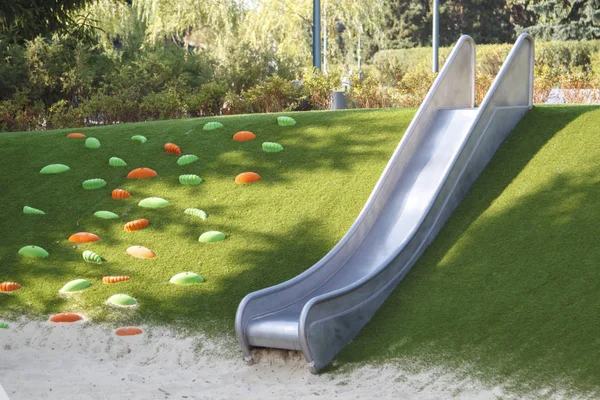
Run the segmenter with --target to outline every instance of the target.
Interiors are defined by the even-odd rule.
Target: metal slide
[[[503,141],[532,105],[534,43],[531,35],[521,34],[479,108],[474,108],[475,78],[475,44],[469,36],[461,36],[398,146],[363,209],[347,233],[333,249],[311,268],[287,282],[249,294],[243,299],[238,308],[235,323],[236,333],[246,361],[252,363],[251,347],[268,347],[302,351],[313,374],[328,364],[339,351],[355,337],[417,260],[434,238]]]

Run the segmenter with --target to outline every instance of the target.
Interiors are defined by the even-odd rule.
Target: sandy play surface
[[[217,344],[202,337],[182,338],[165,329],[147,329],[143,335],[132,337],[118,337],[110,330],[88,323],[55,325],[45,322],[23,321],[11,323],[10,329],[0,329],[0,382],[11,400],[26,399],[228,399],[236,398],[277,399],[369,399],[373,398],[396,399],[485,399],[510,398],[498,388],[486,389],[471,382],[453,380],[448,374],[438,371],[416,374],[409,374],[395,366],[365,366],[346,374],[334,374],[310,375],[299,353],[269,350],[256,352],[256,365],[248,366],[242,362],[241,354],[232,338]]]

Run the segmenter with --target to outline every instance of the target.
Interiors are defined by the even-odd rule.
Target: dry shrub
[[[588,74],[581,71],[571,73],[560,76],[559,83],[565,103],[572,103],[585,104],[596,103],[600,100],[598,80]]]
[[[475,89],[475,104],[479,105],[483,100],[493,81],[495,77],[494,75],[484,74],[486,73],[479,74],[479,72],[476,76]]]
[[[398,85],[401,96],[400,106],[407,107],[415,107],[420,105],[425,97],[437,75],[436,73],[433,73],[429,67],[421,63],[408,70],[401,81]]]
[[[545,103],[548,99],[551,91],[555,84],[557,78],[551,69],[546,65],[540,66],[536,64],[534,74],[533,97],[533,104],[541,104]]]

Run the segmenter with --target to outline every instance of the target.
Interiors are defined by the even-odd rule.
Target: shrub
[[[214,82],[210,82],[203,85],[200,89],[188,93],[183,96],[183,102],[191,116],[217,115],[221,113],[227,92],[224,84]]]
[[[313,68],[304,70],[301,80],[302,80],[302,86],[305,95],[307,95],[309,99],[311,108],[316,109],[327,109],[329,108],[331,92],[341,87],[341,77],[338,71],[332,71],[327,75]]]
[[[80,104],[88,118],[86,122],[89,125],[97,125],[112,124],[120,122],[133,122],[141,120],[140,109],[141,97],[131,89],[124,89],[114,93],[108,94],[105,90],[101,90],[94,94],[86,101]]]
[[[419,64],[409,69],[404,76],[401,82],[398,84],[400,92],[403,96],[402,104],[406,107],[414,107],[419,106],[422,102],[433,82],[436,76],[426,65]]]
[[[171,119],[180,118],[186,114],[184,106],[182,104],[178,95],[174,89],[170,88],[159,92],[147,94],[147,95],[143,97],[139,108],[142,114],[144,120]]]
[[[85,111],[82,107],[73,107],[65,100],[60,100],[53,104],[48,110],[48,124],[51,129],[64,128],[84,127],[86,118]]]
[[[264,82],[257,85],[244,92],[243,95],[251,106],[252,111],[257,112],[280,112],[295,107],[302,95],[300,88],[295,82],[276,76],[271,76]]]
[[[351,81],[351,88],[348,93],[348,97],[351,104],[354,108],[375,108],[394,107],[402,105],[402,93],[395,87],[386,85],[379,79],[372,75],[368,75],[363,79],[359,79],[358,75],[353,75]]]
[[[240,114],[249,113],[251,110],[250,104],[248,102],[242,95],[237,93],[234,91],[228,91],[225,97],[223,106],[226,114]]]
[[[595,103],[600,100],[598,80],[597,79],[582,71],[574,71],[572,72],[561,76],[559,82],[565,103],[585,103],[583,104]]]

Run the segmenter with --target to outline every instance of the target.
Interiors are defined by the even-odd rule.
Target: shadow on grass
[[[423,257],[362,332],[336,359],[337,366],[348,366],[409,355],[456,367],[469,364],[496,380],[518,379],[522,374],[543,384],[565,376],[580,388],[593,387],[593,373],[600,367],[595,357],[600,347],[593,328],[599,326],[598,302],[593,302],[598,277],[593,263],[600,258],[595,241],[600,217],[593,207],[600,193],[595,175],[558,174],[546,186],[521,197],[491,216],[485,213],[557,132],[595,107],[533,109],[506,142]],[[294,116],[300,122],[296,128],[276,130],[270,127],[276,116],[261,116],[245,122],[243,118],[222,119],[232,128],[226,132],[203,132],[199,121],[164,122],[160,142],[149,133],[145,151],[129,161],[131,168],[154,165],[160,176],[171,179],[157,182],[165,193],[180,187],[174,177],[184,173],[208,174],[209,179],[232,177],[256,165],[265,166],[259,172],[271,182],[293,185],[286,174],[315,172],[320,169],[343,171],[355,164],[392,154],[369,147],[381,142],[377,132],[403,132],[407,125],[387,118],[362,124],[347,120],[349,114],[303,113]],[[194,329],[199,326],[218,334],[233,335],[233,321],[238,303],[247,293],[288,280],[316,263],[337,241],[322,229],[330,222],[325,215],[305,217],[300,209],[291,228],[271,234],[252,226],[240,228],[226,221],[213,221],[211,226],[237,236],[255,237],[254,246],[234,249],[224,257],[237,269],[216,279],[213,290],[196,289],[171,291],[167,298],[151,286],[137,297],[143,305],[130,319]],[[18,242],[7,236],[0,247],[1,260],[25,279],[31,273],[15,255]],[[202,160],[182,169],[171,155],[159,153],[167,140],[179,144],[186,153],[197,153]],[[31,243],[50,241],[71,230],[73,223],[48,216],[56,224],[52,234],[37,232],[31,235]],[[260,153],[260,144],[265,136],[286,146],[285,157]],[[245,147],[231,143],[230,135],[241,129],[253,129],[259,138]],[[106,209],[109,201],[95,193],[86,205],[74,206],[79,215],[88,215],[91,207]],[[0,211],[0,220],[9,222],[1,229],[4,235],[19,227],[12,215],[20,210],[15,206],[9,211]],[[123,171],[106,172],[111,186],[135,189],[136,183],[123,180]],[[154,228],[158,232],[183,221],[172,214],[163,216]],[[50,196],[56,187],[44,182],[29,193],[31,198]],[[197,238],[197,224],[187,224],[176,234],[185,241]],[[128,157],[100,128],[97,137],[105,139],[112,155]],[[350,137],[317,135],[312,129],[332,129],[355,134]],[[126,137],[144,124],[114,128],[114,134]],[[19,177],[1,175],[1,187],[18,187]],[[50,207],[59,210],[64,193],[57,193]],[[90,168],[103,169],[107,160],[90,160]],[[137,188],[136,196],[155,195],[156,191]],[[9,195],[9,203],[23,207],[13,190]],[[20,155],[12,155],[11,166],[26,161]],[[75,184],[66,194],[76,197],[81,188]],[[43,149],[34,148],[31,157],[43,158]],[[0,307],[10,307],[12,303],[0,297]],[[363,129],[365,138],[357,137],[355,129]],[[28,229],[34,230],[36,222],[26,221]],[[56,305],[48,298],[47,310]],[[371,113],[358,113],[358,120]],[[108,239],[121,246],[121,240]],[[128,142],[126,151],[134,149]]]
[[[163,324],[173,320],[189,320],[192,327],[204,326],[204,319],[214,320],[222,332],[230,330],[237,303],[248,292],[286,280],[312,265],[335,243],[324,235],[323,226],[311,216],[303,217],[301,208],[295,209],[296,228],[287,231],[277,228],[271,236],[267,230],[232,222],[232,218],[244,216],[231,212],[231,203],[251,210],[260,200],[261,188],[240,188],[233,184],[234,177],[241,172],[254,169],[263,176],[262,185],[267,188],[293,188],[299,177],[309,184],[313,174],[328,177],[330,173],[345,171],[358,164],[387,159],[394,149],[381,144],[398,141],[410,121],[413,110],[370,110],[364,112],[294,113],[298,125],[287,128],[277,127],[275,115],[223,118],[227,129],[206,132],[201,129],[206,120],[168,121],[149,124],[130,124],[81,130],[86,134],[99,139],[103,146],[96,150],[84,148],[84,140],[64,139],[65,130],[57,132],[10,133],[0,136],[0,185],[4,207],[0,208],[0,280],[18,281],[26,285],[20,296],[0,296],[0,310],[13,310],[39,316],[71,306],[55,294],[61,285],[74,278],[98,279],[107,274],[151,274],[136,288],[134,282],[121,285],[118,290],[145,290],[139,298],[153,307],[141,307],[139,314],[149,321]],[[253,245],[242,250],[229,245],[232,253],[218,256],[241,269],[231,272],[231,278],[219,277],[213,280],[215,292],[198,290],[162,292],[150,292],[165,284],[175,268],[200,268],[187,258],[195,258],[198,235],[209,228],[220,230],[235,238],[250,238],[264,246],[264,252]],[[125,249],[134,243],[152,248],[161,245],[162,251],[155,262],[136,261],[122,254]],[[197,154],[200,161],[186,166],[176,165],[177,156],[163,152],[165,142],[174,142],[181,146],[184,154]],[[49,259],[30,261],[17,255],[18,248],[32,243],[45,248],[50,254]],[[80,245],[75,248],[66,239],[79,230],[98,233],[103,240],[93,245]],[[141,198],[154,196],[175,200],[169,208],[162,210],[145,210],[136,206]],[[160,176],[149,180],[129,180],[124,177],[131,169],[147,166],[156,170]],[[129,234],[122,233],[122,224],[140,217],[149,218],[150,229]],[[86,292],[88,306],[101,304],[109,289],[96,284]],[[195,188],[182,187],[176,177],[190,173],[199,174],[207,182]],[[95,251],[109,261],[100,267],[83,263],[80,253],[87,249]],[[64,163],[71,167],[70,171],[57,175],[39,175],[38,170],[50,163]],[[186,207],[204,208],[211,216],[206,224],[182,214]],[[258,139],[241,145],[230,138],[237,130],[254,130]],[[89,178],[102,178],[108,182],[105,188],[89,191],[83,190],[80,183]],[[285,146],[284,153],[272,154],[261,152],[262,141],[277,141]],[[132,199],[117,202],[109,197],[114,188],[122,188],[132,192]],[[122,216],[117,220],[100,220],[91,215],[97,210],[110,210]],[[21,211],[24,204],[47,211],[46,216],[26,216]],[[122,157],[128,164],[126,168],[108,167],[108,159],[113,156]],[[190,255],[169,254],[169,243],[184,243],[177,248],[189,251]],[[225,206],[211,199],[223,189],[230,202]],[[144,134],[149,140],[144,144],[129,140],[132,134]],[[300,256],[296,254],[299,248],[306,253]],[[344,177],[351,183],[354,177],[348,175]]]
[[[140,308],[138,316],[141,320],[172,324],[176,323],[181,329],[194,328],[198,321],[202,321],[203,327],[221,334],[232,334],[234,319],[238,304],[246,294],[290,279],[311,266],[334,245],[333,241],[329,238],[317,234],[325,221],[310,217],[298,223],[282,235],[267,234],[250,230],[235,232],[239,235],[250,235],[259,245],[250,249],[234,252],[228,256],[232,264],[237,266],[237,269],[222,277],[215,284],[220,289],[213,291],[196,291],[182,290],[178,293],[169,297],[166,303],[159,292],[149,291],[140,296],[140,300],[147,304],[153,304],[152,308]],[[173,310],[186,310],[175,314]]]
[[[330,371],[353,365],[395,359],[411,363],[418,359],[428,365],[446,365],[449,370],[484,379],[493,384],[510,384],[514,390],[528,390],[557,385],[559,389],[598,392],[600,336],[597,331],[600,323],[598,287],[600,250],[596,242],[600,231],[600,212],[596,202],[600,196],[600,163],[580,166],[584,172],[563,171],[561,160],[543,165],[548,179],[529,175],[530,182],[521,179],[518,187],[504,193],[540,151],[560,130],[597,107],[561,109],[536,108],[527,115],[502,147],[430,247],[353,343],[340,353]],[[571,153],[565,156],[573,158],[579,155]],[[530,183],[533,187],[519,192]]]

